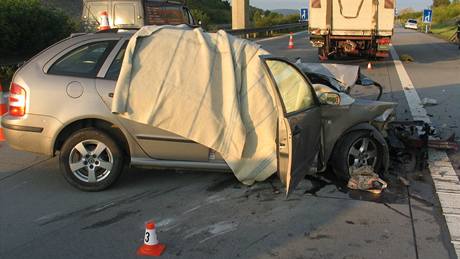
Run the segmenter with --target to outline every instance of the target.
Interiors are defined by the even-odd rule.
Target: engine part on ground
[[[436,131],[433,127],[428,124],[421,121],[408,121],[404,122],[391,122],[389,125],[389,136],[395,137],[403,143],[404,147],[409,148],[413,148],[418,149],[426,147],[431,148],[446,150],[452,150],[457,151],[459,148],[459,144],[455,140],[455,133],[453,133],[448,137],[444,139],[440,139],[435,136]],[[389,142],[391,146],[401,148],[400,144],[394,143],[395,138],[391,138]]]
[[[388,184],[384,180],[380,179],[379,175],[375,173],[371,166],[365,166],[361,167],[352,169],[352,171],[350,175],[350,179],[347,185],[348,188],[354,190],[360,190],[370,192],[376,194],[380,194],[383,190],[387,188]]]
[[[423,98],[421,103],[424,107],[429,106],[433,106],[438,104],[437,100],[436,99],[428,98]]]
[[[410,184],[409,180],[404,177],[400,176],[399,175],[398,179],[403,185],[407,187],[408,186],[410,186]]]
[[[422,121],[407,121],[399,122],[395,121],[388,124],[387,131],[387,141],[390,147],[390,153],[393,157],[397,157],[399,162],[404,163],[403,159],[398,159],[403,157],[407,154],[410,158],[409,160],[415,159],[415,170],[423,170],[427,168],[428,152],[428,148],[431,148],[445,150],[451,150],[455,151],[459,150],[459,145],[455,140],[455,134],[453,133],[447,138],[442,139],[437,136],[436,130],[429,124]]]

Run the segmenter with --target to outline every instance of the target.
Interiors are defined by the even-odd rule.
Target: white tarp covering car
[[[172,132],[213,149],[220,153],[240,181],[246,184],[251,184],[255,181],[263,181],[277,171],[277,150],[276,143],[279,112],[274,99],[274,92],[260,56],[268,54],[254,43],[229,36],[223,31],[213,34],[204,32],[200,29],[187,29],[183,27],[165,26],[145,26],[133,36],[129,42],[116,88],[111,112],[120,114],[126,118]]]

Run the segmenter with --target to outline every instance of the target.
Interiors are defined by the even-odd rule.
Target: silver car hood
[[[332,64],[312,63],[301,63],[299,62],[295,64],[304,72],[307,73],[313,73],[323,75],[329,78],[333,78],[333,79],[337,80],[338,85],[334,85],[336,88],[345,90],[355,85],[359,77],[360,71],[360,67],[351,65]]]

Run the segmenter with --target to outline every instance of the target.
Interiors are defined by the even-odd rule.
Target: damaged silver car
[[[379,101],[383,90],[380,84],[361,74],[358,66],[331,64],[315,64],[296,62],[310,80],[321,103],[323,147],[320,154],[320,162],[319,171],[325,171],[329,164],[332,168],[335,174],[347,182],[353,169],[369,166],[381,175],[389,168],[389,149],[386,139],[386,127],[394,118],[395,103]],[[377,100],[355,99],[350,94],[350,90],[355,87],[374,88],[378,90]]]
[[[13,78],[10,92],[9,113],[3,117],[2,124],[9,144],[16,149],[60,157],[61,170],[66,180],[72,185],[84,191],[101,191],[115,183],[126,165],[157,168],[178,168],[217,171],[230,169],[221,155],[213,149],[177,134],[121,117],[111,112],[112,101],[128,43],[134,32],[112,32],[82,34],[66,39],[42,52],[20,68]],[[382,133],[386,124],[391,118],[394,104],[376,101],[356,100],[324,79],[324,75],[317,73],[318,78],[306,74],[294,64],[282,59],[265,55],[261,57],[263,69],[269,77],[276,93],[276,104],[281,112],[276,141],[278,158],[277,163],[278,173],[285,184],[287,192],[292,191],[305,175],[323,171],[330,165],[340,177],[347,179],[352,168],[371,165],[377,172],[384,172],[388,166],[388,149]],[[296,91],[296,100],[291,100],[290,91]]]

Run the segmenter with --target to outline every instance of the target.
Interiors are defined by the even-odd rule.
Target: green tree
[[[0,56],[28,56],[32,55],[54,43],[68,36],[77,30],[77,23],[59,10],[44,6],[37,0],[0,0],[0,33],[1,37],[0,44]]]
[[[202,27],[206,28],[206,26],[208,26],[210,22],[210,18],[204,11],[196,9],[192,9],[191,11],[192,15],[198,24],[198,22],[201,22]]]
[[[450,4],[450,0],[433,0],[433,7],[444,6],[445,6]]]
[[[231,7],[229,1],[215,0],[187,0],[187,4],[190,9],[200,10],[209,17],[209,24],[227,24],[231,23]]]

